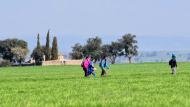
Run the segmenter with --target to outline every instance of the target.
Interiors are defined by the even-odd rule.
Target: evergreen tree
[[[57,60],[58,58],[58,50],[57,39],[58,38],[54,37],[53,40],[51,54],[51,59],[53,60]]]
[[[41,49],[40,40],[40,34],[38,32],[37,39],[37,49]]]
[[[50,42],[50,31],[48,29],[46,40],[45,53],[46,60],[50,60],[51,55]]]
[[[40,36],[38,32],[37,39],[37,46],[33,51],[31,55],[31,58],[32,56],[35,60],[36,65],[41,65],[42,63],[44,52],[43,54],[42,48],[40,44]]]

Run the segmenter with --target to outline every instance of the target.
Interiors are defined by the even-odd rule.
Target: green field
[[[86,78],[83,77],[83,72],[79,66],[60,66],[38,67],[22,67],[4,68],[0,68],[0,107],[190,107],[190,63],[179,63],[178,74],[175,76],[170,75],[170,69],[167,63],[147,63],[145,64],[135,64],[111,65],[109,76],[101,78],[100,75],[100,71],[98,68],[97,74],[97,78],[92,77]]]

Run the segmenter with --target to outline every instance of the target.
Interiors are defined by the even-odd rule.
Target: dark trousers
[[[87,68],[83,68],[85,78],[86,77],[88,76],[88,69]]]
[[[105,76],[106,74],[106,70],[102,68],[102,71],[101,76]]]

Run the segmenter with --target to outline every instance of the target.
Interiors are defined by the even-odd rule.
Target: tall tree
[[[46,60],[50,60],[51,59],[51,55],[50,42],[50,30],[48,30],[46,40],[45,53]]]
[[[41,48],[40,39],[40,34],[38,32],[37,39],[37,49],[40,49]]]
[[[70,54],[71,58],[74,59],[82,59],[83,57],[83,46],[81,44],[77,43],[72,47],[72,52]]]
[[[96,59],[97,60],[99,60],[101,57],[102,51],[101,50],[101,46],[102,42],[101,38],[97,37],[93,38],[89,38],[87,41],[87,43],[84,47],[84,53],[83,51],[84,55],[90,55]]]
[[[51,54],[51,59],[53,60],[57,60],[58,58],[58,47],[57,42],[57,38],[56,35],[53,39],[52,47]]]
[[[124,50],[123,50],[122,54],[126,56],[126,58],[127,56],[130,64],[131,62],[132,57],[137,56],[138,55],[138,51],[137,48],[138,50],[137,42],[136,38],[135,40],[136,36],[137,35],[127,34],[123,36],[122,39],[119,40]]]
[[[32,56],[35,60],[35,64],[37,65],[41,65],[43,60],[43,57],[44,53],[40,44],[40,36],[38,33],[37,38],[37,45],[35,49],[33,51],[31,55],[31,58]]]

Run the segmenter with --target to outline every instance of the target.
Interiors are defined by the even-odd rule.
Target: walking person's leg
[[[88,70],[85,68],[83,68],[84,72],[84,76],[87,77],[88,75]]]
[[[86,77],[85,68],[83,68],[84,73],[84,77],[85,75]]]
[[[171,68],[171,74],[173,74],[173,68]]]
[[[88,74],[88,69],[86,69],[85,75],[87,78]]]
[[[104,74],[104,72],[103,68],[101,68],[102,72],[101,71],[101,76],[105,75]]]
[[[104,68],[104,76],[108,75],[107,74],[107,72]]]
[[[176,67],[173,67],[172,70],[172,74],[175,75],[176,75]]]
[[[174,75],[176,75],[176,67],[173,68]]]
[[[101,76],[105,76],[106,74],[106,73],[105,69],[102,69],[102,73]]]
[[[90,76],[92,73],[89,69],[88,71],[88,74],[86,75]]]
[[[92,74],[95,78],[96,77],[96,73],[94,72],[92,72]]]

